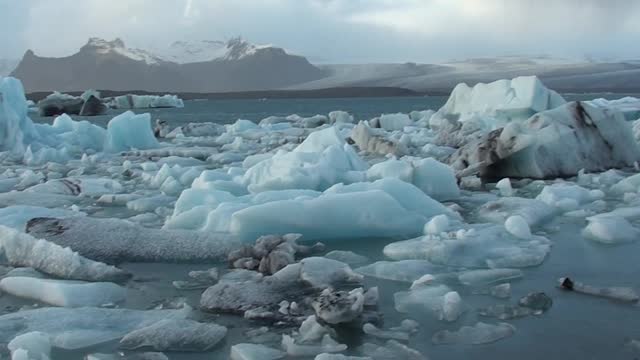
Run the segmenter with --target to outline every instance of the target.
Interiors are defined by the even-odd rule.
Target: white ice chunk
[[[132,112],[128,111],[115,117],[108,123],[107,130],[107,138],[104,146],[106,151],[116,152],[134,149],[141,150],[155,148],[159,145],[153,133],[151,125],[151,118],[149,114],[143,114],[137,115]]]
[[[395,260],[414,259],[423,259],[439,265],[443,265],[467,267],[488,267],[492,268],[505,267],[525,267],[541,265],[551,248],[551,241],[544,237],[533,235],[528,239],[521,239],[514,236],[501,225],[487,224],[471,224],[455,232],[443,233],[439,235],[427,235],[418,238],[392,243],[386,246],[383,251],[385,255]]]
[[[553,218],[557,211],[555,208],[540,200],[515,197],[502,197],[497,200],[489,202],[479,207],[475,212],[476,216],[481,220],[499,224],[503,224],[510,216],[517,215],[525,219],[527,223],[530,227],[538,226]]]
[[[458,274],[458,279],[462,284],[470,286],[483,286],[516,279],[522,278],[523,274],[521,270],[515,269],[478,269],[474,270],[468,270]]]
[[[388,131],[403,130],[407,126],[414,124],[407,114],[399,113],[394,114],[384,114],[380,116],[379,121],[380,127]]]
[[[501,192],[499,193],[503,196],[508,197],[512,197],[514,192],[509,178],[505,178],[501,180],[496,184],[496,188]]]
[[[528,224],[526,220],[522,216],[518,215],[515,215],[508,218],[505,222],[505,227],[507,231],[516,237],[521,239],[526,240],[531,238],[531,232]]]
[[[20,277],[12,276],[0,280],[0,289],[7,293],[20,297],[38,301],[55,306],[68,307],[101,306],[107,304],[114,304],[122,302],[126,296],[126,290],[122,287],[113,283],[101,282],[88,282],[65,280],[44,279],[28,277]]]
[[[275,360],[284,358],[286,355],[284,352],[261,345],[255,344],[243,343],[231,346],[230,360]]]
[[[39,271],[65,279],[95,281],[119,281],[127,278],[127,273],[115,267],[87,259],[67,248],[62,247],[44,240],[39,240],[29,235],[4,226],[0,226],[0,252],[8,264],[14,266],[31,267]]]
[[[7,346],[8,350],[12,352],[12,360],[49,360],[51,351],[51,342],[48,334],[40,332],[29,332],[15,337]]]
[[[449,218],[445,215],[437,215],[430,220],[425,226],[424,231],[425,234],[429,234],[436,235],[447,231],[449,227]]]
[[[424,260],[403,260],[399,261],[381,261],[362,267],[355,269],[355,271],[364,275],[382,279],[406,282],[410,283],[421,278],[423,275],[431,273],[437,273],[442,271],[442,267],[435,265],[428,261]]]
[[[489,324],[480,322],[472,326],[463,326],[457,331],[444,330],[436,333],[432,338],[432,342],[435,344],[450,344],[477,345],[491,343],[512,336],[515,332],[515,327],[507,323]]]
[[[347,345],[339,344],[328,335],[324,336],[320,345],[304,345],[296,344],[294,339],[287,335],[283,335],[282,344],[288,355],[296,357],[305,356],[315,356],[322,353],[332,353],[345,351],[347,349]]]
[[[164,319],[182,319],[189,315],[190,308],[175,310],[151,310],[147,311],[123,309],[112,309],[88,307],[74,308],[60,308],[52,307],[16,312],[0,316],[0,343],[7,343],[17,335],[35,331],[41,332],[49,335],[53,347],[69,350],[79,350],[119,339],[129,332],[152,324]]]
[[[127,334],[119,343],[122,348],[129,349],[150,348],[156,351],[190,351],[205,352],[216,346],[227,335],[227,328],[213,323],[199,323],[193,320],[181,319],[165,319],[146,327],[135,330]]]
[[[636,228],[628,221],[624,217],[605,214],[587,218],[588,224],[583,231],[583,236],[588,239],[598,242],[608,244],[614,244],[634,242],[640,237],[640,231]]]
[[[468,121],[475,113],[492,118],[488,124],[490,128],[495,128],[510,121],[525,120],[535,113],[554,108],[565,103],[564,99],[554,91],[547,89],[534,75],[524,77],[518,77],[511,80],[499,80],[488,84],[480,83],[471,88],[464,84],[457,85],[452,92],[447,102],[438,112],[436,116],[448,114],[458,115],[461,121]]]

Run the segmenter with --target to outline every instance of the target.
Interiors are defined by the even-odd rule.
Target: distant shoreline
[[[416,97],[428,95],[438,96],[441,95],[447,95],[450,93],[430,92],[419,92],[404,88],[390,87],[341,87],[312,90],[268,90],[210,93],[178,92],[166,91],[162,92],[135,90],[122,91],[104,90],[99,90],[102,97],[111,97],[130,94],[143,95],[159,95],[170,94],[177,95],[184,100],[216,100],[249,99],[300,99],[323,98],[354,98],[377,97]],[[27,99],[37,102],[53,92],[54,91],[40,91],[26,94]],[[82,91],[65,92],[65,93],[76,96],[82,95]]]
[[[143,95],[161,95],[170,94],[177,95],[184,100],[232,100],[269,99],[319,99],[342,98],[409,97],[436,96],[449,96],[453,89],[436,89],[424,91],[415,91],[410,89],[395,87],[339,87],[309,90],[266,90],[210,93],[178,92],[165,91],[161,92],[138,90],[119,91],[107,90],[100,90],[102,97],[111,97],[130,94]],[[564,95],[587,95],[591,94],[630,95],[640,95],[640,89],[612,89],[607,87],[600,89],[590,89],[586,92],[573,88],[565,88],[553,89]],[[40,91],[26,94],[27,99],[37,102],[54,91]],[[64,92],[78,97],[83,91]]]

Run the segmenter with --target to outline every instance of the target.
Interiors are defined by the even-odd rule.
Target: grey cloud
[[[91,36],[110,38],[121,37],[130,45],[145,48],[162,47],[175,40],[221,39],[241,35],[254,42],[275,44],[294,52],[327,62],[425,62],[449,59],[510,54],[543,54],[578,57],[586,55],[623,58],[639,57],[636,41],[640,32],[640,25],[635,21],[640,13],[640,2],[632,0],[278,0],[26,0],[0,0],[0,57],[19,57],[28,47],[43,55],[58,56],[72,53]]]

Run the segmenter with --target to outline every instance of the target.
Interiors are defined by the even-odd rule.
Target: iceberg
[[[48,162],[65,162],[74,157],[78,157],[87,152],[99,152],[104,150],[113,152],[124,151],[132,149],[147,149],[159,146],[151,128],[150,118],[148,114],[136,115],[130,112],[119,115],[110,121],[107,130],[84,121],[76,122],[66,115],[58,116],[52,125],[44,124],[34,124],[27,115],[27,104],[24,94],[24,89],[18,79],[10,78],[0,78],[0,137],[4,139],[0,145],[0,150],[7,151],[28,164],[40,164]]]
[[[167,94],[162,96],[152,95],[134,95],[130,94],[115,97],[108,100],[108,104],[111,108],[120,109],[136,109],[159,108],[184,108],[184,101],[175,95],[171,95]]]
[[[143,150],[158,147],[159,145],[153,133],[151,125],[151,118],[149,114],[143,114],[137,115],[132,112],[128,111],[113,118],[108,124],[105,145],[105,150],[113,152],[126,151],[126,150],[135,149]]]
[[[488,84],[480,83],[471,88],[464,83],[456,86],[453,90],[447,102],[434,116],[438,117],[453,118],[460,122],[473,121],[479,121],[483,123],[483,128],[493,130],[503,126],[512,121],[524,121],[536,113],[555,108],[564,104],[565,100],[555,91],[547,89],[537,77],[533,76],[516,77],[511,80],[499,80]]]
[[[459,176],[477,174],[486,178],[500,179],[506,177],[521,178],[525,177],[541,179],[553,177],[567,177],[575,175],[582,169],[592,172],[631,166],[640,158],[640,149],[634,138],[629,125],[620,112],[599,108],[580,102],[572,102],[557,108],[541,112],[522,122],[513,122],[483,135],[477,140],[472,141],[460,148],[449,158],[449,162],[457,172]]]
[[[383,179],[372,183],[355,183],[348,185],[338,184],[321,193],[309,190],[290,190],[270,191],[237,197],[227,192],[190,189],[183,192],[177,202],[173,216],[165,223],[164,229],[189,229],[220,233],[230,233],[243,241],[252,241],[263,235],[295,233],[301,234],[306,240],[336,240],[348,238],[353,239],[357,238],[411,235],[420,233],[425,222],[431,217],[441,214],[454,214],[443,205],[429,197],[413,185],[396,179]],[[203,182],[197,181],[194,186],[204,186]]]
[[[622,113],[627,121],[632,121],[636,120],[640,118],[640,99],[633,97],[625,97],[618,99],[612,100],[608,100],[603,98],[599,98],[592,100],[588,102],[589,104],[597,107],[614,109]]]

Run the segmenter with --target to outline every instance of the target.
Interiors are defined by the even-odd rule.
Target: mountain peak
[[[131,48],[127,48],[123,40],[118,37],[111,41],[96,37],[91,37],[88,41],[86,45],[81,48],[81,52],[92,52],[101,55],[112,54],[116,54],[120,56],[123,56],[135,61],[143,61],[148,64],[157,64],[163,61],[162,59],[144,50]]]
[[[91,37],[85,46],[89,47],[107,49],[120,48],[125,49],[125,44],[123,40],[119,38],[117,38],[112,41],[108,41],[104,39],[96,37]]]

